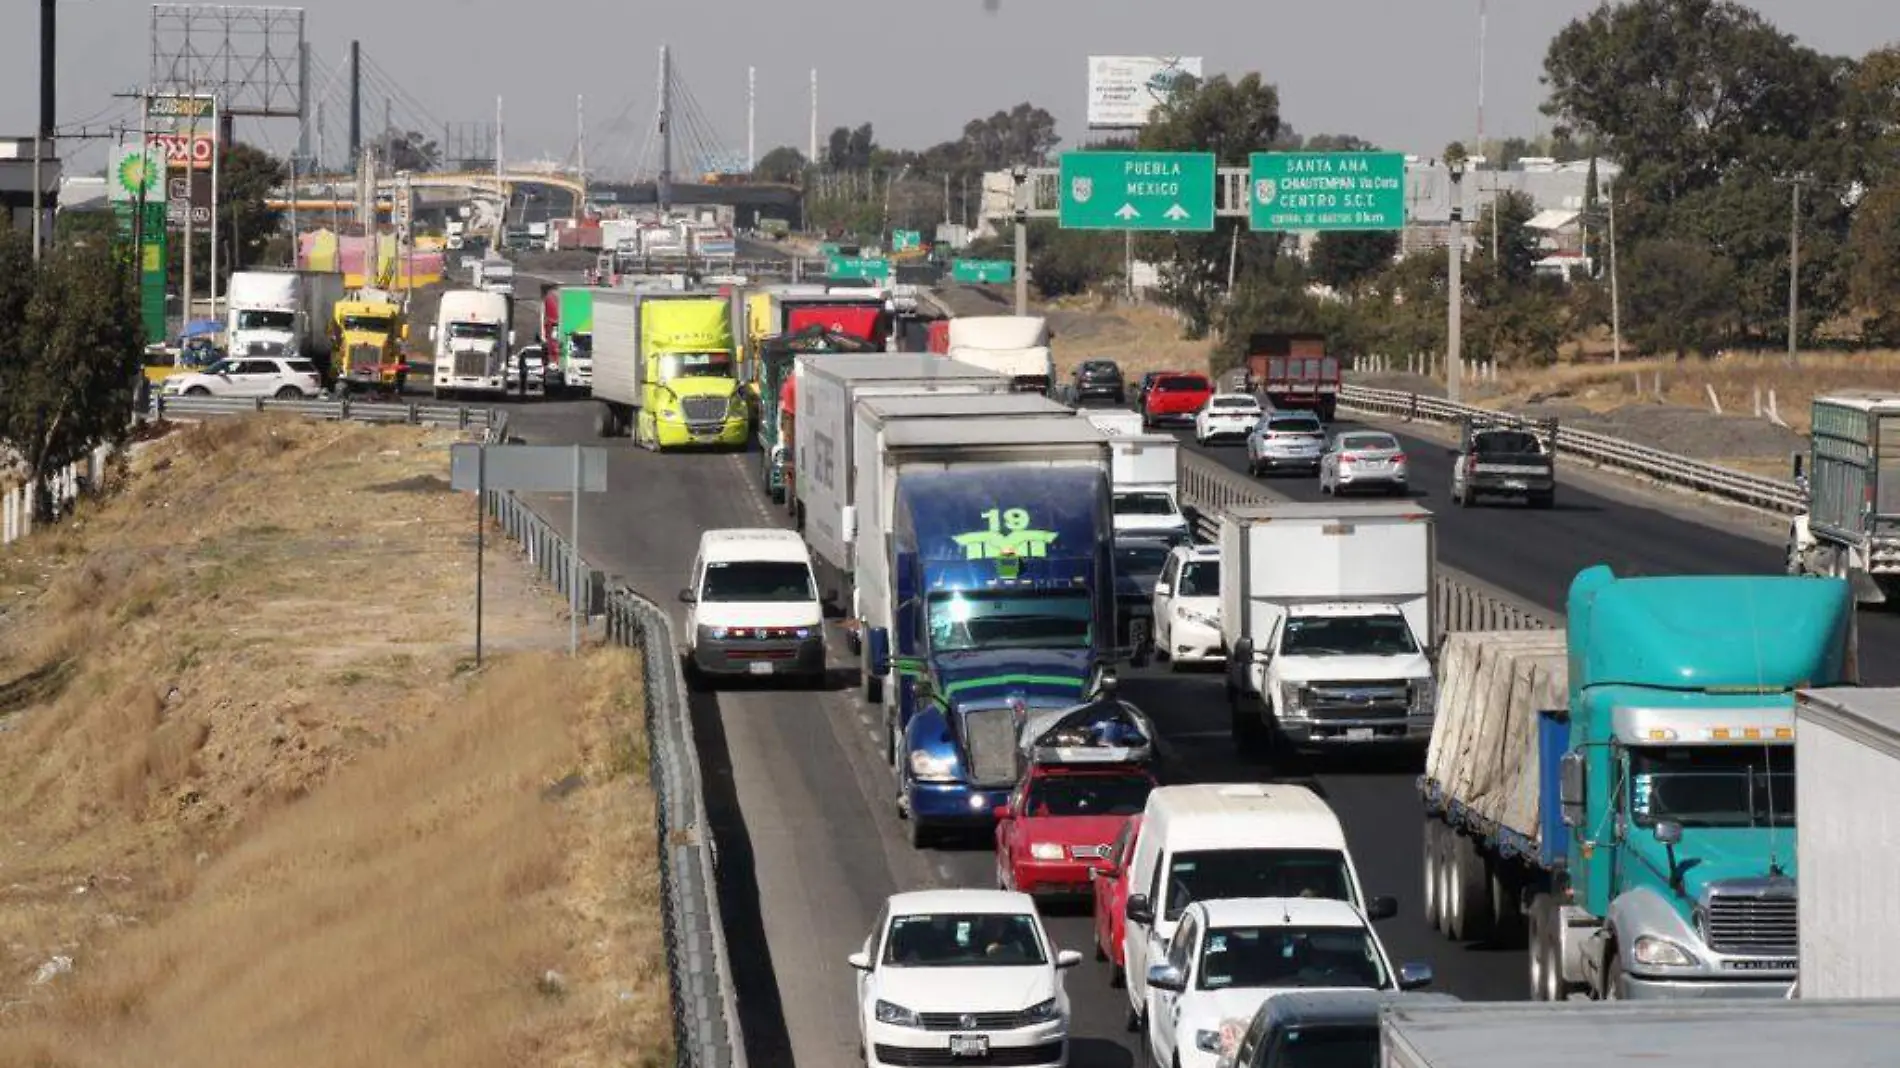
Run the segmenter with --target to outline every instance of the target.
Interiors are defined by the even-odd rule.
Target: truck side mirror
[[[1128,897],[1125,904],[1125,917],[1127,921],[1138,924],[1151,925],[1154,921],[1154,910],[1147,896],[1142,894],[1136,894]]]
[[[1564,755],[1560,760],[1559,789],[1562,821],[1567,827],[1576,828],[1583,826],[1586,788],[1586,768],[1583,753],[1573,751]]]
[[[1680,822],[1669,820],[1659,820],[1655,825],[1653,830],[1654,836],[1659,843],[1670,848],[1680,844],[1683,836],[1683,827]]]

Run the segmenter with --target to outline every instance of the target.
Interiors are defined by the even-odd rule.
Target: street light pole
[[[1463,218],[1462,183],[1466,159],[1461,147],[1454,145],[1445,156],[1451,183],[1450,240],[1448,251],[1448,309],[1446,373],[1448,399],[1454,404],[1462,402],[1462,294]]]
[[[1797,177],[1791,182],[1792,198],[1790,233],[1790,276],[1788,298],[1787,357],[1789,366],[1795,366],[1798,362],[1799,261],[1800,255],[1800,221],[1801,179]]]

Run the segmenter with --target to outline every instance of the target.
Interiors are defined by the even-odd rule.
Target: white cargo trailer
[[[1666,1064],[1680,1068],[1786,1068],[1789,1064],[1834,1068],[1890,1068],[1900,1057],[1900,1000],[1793,1001],[1711,1000],[1530,1002],[1393,1005],[1381,1013],[1379,1068],[1608,1068],[1619,1065]]]
[[[1141,435],[1146,433],[1139,411],[1116,408],[1085,408],[1077,410],[1077,415],[1111,436],[1122,435]]]
[[[1900,998],[1900,688],[1833,688],[1796,694],[1796,811],[1800,824],[1797,849],[1801,889],[1798,901],[1799,991],[1800,998]],[[1900,1063],[1900,1049],[1894,1050],[1892,1063]],[[1808,1058],[1808,1063],[1832,1063]]]
[[[851,588],[849,539],[854,520],[854,403],[863,396],[939,393],[968,394],[1009,392],[1010,380],[996,373],[934,355],[881,353],[801,355],[794,360],[794,516],[815,555],[820,586],[831,596],[845,596]]]
[[[1047,319],[1039,316],[980,316],[954,318],[949,321],[947,347],[949,356],[1009,376],[1016,391],[1047,393],[1054,382],[1054,367]]]
[[[1245,746],[1425,742],[1431,730],[1434,696],[1432,668],[1435,535],[1432,513],[1408,502],[1336,502],[1319,504],[1281,503],[1233,508],[1221,515],[1221,627],[1228,654],[1227,689],[1235,741]]]
[[[1117,534],[1134,534],[1186,540],[1190,536],[1189,523],[1179,508],[1178,493],[1179,441],[1170,435],[1145,433],[1131,434],[1111,434],[1110,438],[1114,452],[1112,475],[1114,526]]]

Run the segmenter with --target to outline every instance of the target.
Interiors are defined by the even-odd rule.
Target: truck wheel
[[[1556,899],[1546,892],[1533,897],[1529,911],[1529,943],[1527,956],[1530,968],[1530,1000],[1553,1002],[1566,1000],[1576,987],[1564,980],[1560,911]]]
[[[1455,941],[1483,941],[1491,936],[1493,925],[1490,882],[1484,858],[1479,852],[1475,843],[1469,836],[1453,833],[1448,851],[1449,868],[1447,875],[1453,890],[1451,897],[1456,904],[1449,918],[1450,934]]]
[[[1427,926],[1436,931],[1442,930],[1442,902],[1438,893],[1437,858],[1443,826],[1435,817],[1427,816],[1423,825],[1422,859],[1421,868],[1423,891],[1423,909]]]
[[[1603,971],[1604,977],[1604,986],[1599,1000],[1610,1001],[1628,1000],[1627,976],[1622,963],[1619,947],[1611,943]]]
[[[617,421],[614,413],[610,407],[603,403],[595,407],[594,430],[596,436],[604,438],[613,436],[613,431]]]

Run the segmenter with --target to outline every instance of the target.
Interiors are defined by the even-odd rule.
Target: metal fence
[[[1807,509],[1807,494],[1792,480],[1758,476],[1608,436],[1566,428],[1560,424],[1557,436],[1558,453],[1575,455],[1600,466],[1641,474],[1662,483],[1684,487],[1744,505],[1779,514],[1795,514]],[[1348,385],[1340,391],[1340,406],[1365,412],[1398,416],[1409,421],[1456,423],[1468,417],[1507,423],[1529,423],[1507,414],[1414,393]]]
[[[745,1068],[744,1046],[716,889],[716,848],[704,810],[703,781],[672,620],[660,606],[580,560],[573,545],[513,493],[489,491],[485,507],[505,532],[522,546],[536,571],[566,595],[576,572],[585,586],[589,616],[604,615],[609,641],[642,652],[645,725],[649,741],[650,777],[657,800],[656,827],[665,913],[663,920],[670,976],[677,1064],[691,1068]]]
[[[1433,630],[1439,634],[1456,631],[1542,629],[1562,626],[1561,616],[1468,574],[1441,565],[1436,568],[1433,602]],[[1265,486],[1200,454],[1182,449],[1179,454],[1179,494],[1184,508],[1191,516],[1197,538],[1208,541],[1217,540],[1221,512],[1236,506],[1267,504],[1285,499]]]
[[[491,429],[498,420],[506,420],[505,410],[437,404],[355,401],[348,398],[284,400],[272,398],[246,398],[203,396],[170,396],[154,392],[151,405],[153,418],[194,419],[265,412],[283,412],[330,420],[346,420],[374,423],[395,423],[469,429]]]

